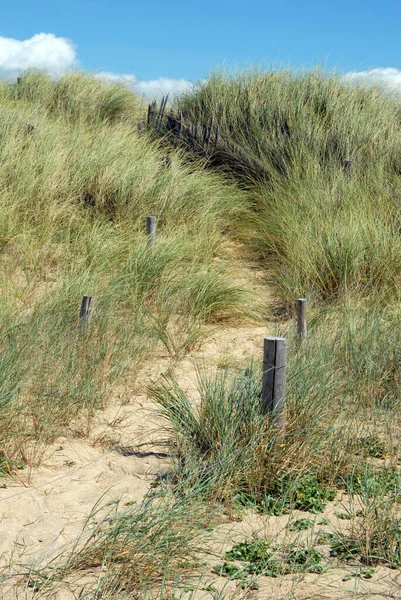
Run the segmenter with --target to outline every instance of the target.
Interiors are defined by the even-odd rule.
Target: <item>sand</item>
[[[19,472],[17,477],[1,478],[0,483],[0,566],[9,572],[10,577],[3,583],[0,598],[35,598],[33,591],[16,587],[18,564],[42,564],[63,551],[81,534],[83,527],[89,533],[92,525],[101,515],[88,519],[94,508],[119,499],[119,509],[142,502],[156,476],[169,468],[169,457],[165,447],[157,445],[160,416],[156,408],[142,391],[151,381],[156,381],[166,372],[172,373],[191,397],[197,398],[197,370],[221,368],[230,364],[243,363],[248,359],[261,360],[264,336],[278,334],[280,327],[270,309],[276,304],[264,275],[248,261],[242,261],[239,279],[266,308],[266,322],[213,326],[201,347],[177,363],[161,353],[154,363],[145,366],[129,397],[129,402],[122,401],[117,392],[106,409],[98,413],[89,438],[78,438],[66,435],[47,448],[40,466]],[[248,512],[242,521],[228,522],[216,528],[210,540],[211,548],[216,555],[204,573],[193,585],[204,588],[209,585],[217,590],[225,589],[226,598],[282,599],[335,598],[400,598],[399,572],[380,567],[369,581],[358,578],[343,581],[345,574],[358,566],[345,566],[334,563],[325,574],[289,575],[277,578],[259,577],[259,590],[241,590],[238,583],[211,574],[210,569],[233,543],[260,537],[281,543],[295,538],[287,529],[288,522],[299,516],[308,516],[317,522],[328,516],[333,523],[324,528],[347,526],[334,515],[342,499],[328,505],[324,514],[316,516],[305,513],[271,517]],[[61,590],[54,596],[59,600],[71,600],[78,597],[73,591]],[[195,598],[216,599],[216,592],[204,590],[195,592]],[[137,446],[147,438],[157,442],[148,446]],[[311,532],[302,532],[306,538]]]

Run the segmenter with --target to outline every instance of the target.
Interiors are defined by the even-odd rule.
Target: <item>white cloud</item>
[[[161,77],[159,79],[146,81],[146,80],[139,81],[134,85],[137,92],[142,94],[147,97],[152,96],[159,96],[168,94],[171,96],[177,95],[191,89],[192,85],[190,82],[184,79],[172,79]]]
[[[11,38],[0,37],[0,77],[15,76],[27,69],[36,69],[43,70],[52,75],[59,75],[71,68],[75,65],[77,58],[75,47],[71,41],[65,38],[56,36],[50,33],[39,33],[26,40],[19,40]],[[107,82],[117,82],[125,84],[138,94],[150,98],[159,98],[167,94],[173,97],[191,88],[192,84],[183,78],[177,79],[162,77],[152,80],[140,80],[133,74],[116,74],[109,72],[99,72],[96,77]]]
[[[364,71],[354,71],[347,73],[343,77],[345,81],[364,83],[368,85],[380,85],[390,91],[401,93],[401,70],[394,68],[389,67],[385,68],[377,68]]]
[[[135,91],[135,92],[148,98],[160,98],[160,97],[168,94],[172,97],[189,90],[192,88],[192,84],[188,81],[182,78],[180,79],[174,79],[162,77],[154,80],[139,80],[134,74],[122,74],[120,75],[107,72],[101,72],[96,75],[96,77],[105,81],[123,83]]]
[[[62,37],[57,37],[53,34],[39,33],[26,40],[18,40],[11,38],[0,37],[0,71],[10,74],[20,72],[26,69],[42,69],[52,73],[59,74],[73,65],[76,59],[76,53],[75,48],[72,42]]]

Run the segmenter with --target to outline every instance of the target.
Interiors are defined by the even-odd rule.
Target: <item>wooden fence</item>
[[[240,177],[251,172],[256,178],[266,179],[268,174],[262,162],[255,157],[251,157],[241,146],[227,140],[222,134],[216,119],[213,115],[209,118],[207,124],[193,123],[187,114],[182,111],[175,112],[166,110],[168,100],[168,96],[164,96],[159,104],[155,101],[148,105],[147,122],[147,130],[154,130],[160,135],[164,135],[174,148],[180,146],[190,150],[196,156],[206,158],[211,165],[223,167],[230,166],[231,171]],[[145,129],[144,124],[139,124],[138,128],[140,132]]]

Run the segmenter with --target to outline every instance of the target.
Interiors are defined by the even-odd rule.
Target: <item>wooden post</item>
[[[209,127],[205,126],[205,129],[203,143],[204,150],[206,155],[208,154],[209,146],[213,128],[214,119],[213,114],[210,119]]]
[[[178,116],[177,128],[176,133],[176,137],[179,139],[181,139],[182,127],[183,116],[182,111],[179,111]]]
[[[217,149],[219,138],[219,125],[217,125],[216,128],[215,136],[214,151],[215,153],[217,150]]]
[[[307,320],[306,316],[307,302],[306,298],[297,298],[297,332],[298,340],[301,341],[306,338],[307,332]]]
[[[92,296],[83,296],[81,304],[79,319],[79,326],[82,327],[87,323],[93,314],[94,307],[93,298]]]
[[[283,428],[285,424],[285,403],[286,381],[286,349],[287,343],[285,338],[275,337],[265,337],[264,342],[263,369],[262,392],[262,408],[264,412],[270,414],[276,427]]]
[[[344,159],[343,162],[343,168],[346,175],[350,175],[351,168],[352,162],[350,159]]]
[[[155,117],[157,109],[157,103],[158,102],[154,101],[152,103],[148,105],[147,124],[148,128],[155,125]]]
[[[164,95],[162,98],[160,107],[159,112],[156,118],[156,128],[160,128],[162,125],[163,118],[169,95],[167,94],[164,98]]]
[[[156,217],[154,216],[147,216],[146,219],[146,231],[148,239],[148,245],[152,246],[154,244],[156,235]]]

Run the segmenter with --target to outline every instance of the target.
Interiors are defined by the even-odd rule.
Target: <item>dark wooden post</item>
[[[147,124],[148,128],[155,125],[155,117],[157,109],[157,103],[158,102],[154,101],[152,103],[148,105]]]
[[[219,125],[217,125],[216,128],[215,137],[214,152],[218,151],[217,150],[219,139]]]
[[[148,244],[151,246],[154,244],[156,235],[156,217],[154,216],[147,216],[146,219],[146,231],[148,240]]]
[[[352,164],[352,161],[349,159],[344,159],[343,162],[343,168],[346,175],[350,175],[351,168]]]
[[[79,326],[81,327],[85,325],[89,320],[93,314],[94,307],[93,298],[92,296],[83,296],[81,304],[79,319]]]
[[[275,337],[265,337],[264,342],[263,369],[262,392],[262,407],[264,412],[270,414],[276,427],[283,428],[285,424],[285,403],[286,381],[286,351],[287,343],[285,338]]]
[[[298,340],[301,341],[306,338],[307,332],[307,318],[306,316],[307,302],[306,298],[297,298],[297,332]]]
[[[177,126],[176,131],[176,136],[179,141],[181,139],[183,116],[182,111],[179,111],[178,116]]]

